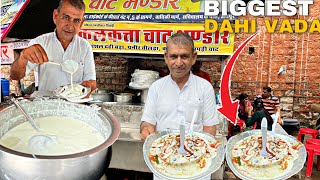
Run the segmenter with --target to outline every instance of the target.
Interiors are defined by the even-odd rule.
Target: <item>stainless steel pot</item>
[[[38,118],[48,116],[57,116],[70,117],[87,123],[95,128],[104,136],[105,140],[102,144],[87,151],[67,155],[53,156],[43,156],[27,154],[12,150],[0,145],[0,179],[20,180],[21,179],[31,180],[36,179],[46,179],[51,180],[61,179],[76,180],[83,179],[87,180],[98,179],[103,175],[106,169],[106,160],[108,151],[108,147],[112,145],[117,139],[120,133],[120,125],[117,119],[109,112],[103,109],[99,111],[89,106],[71,103],[58,99],[47,100],[37,99],[33,101],[21,102],[21,104],[33,118]],[[25,121],[24,117],[14,105],[0,111],[0,138],[9,130]],[[61,128],[63,128],[63,122],[61,122]]]
[[[132,97],[135,95],[131,93],[115,93],[114,96],[114,100],[115,102],[126,103],[132,102]]]
[[[112,93],[104,92],[100,92],[98,91],[97,93],[93,93],[90,95],[93,99],[93,101],[109,102],[113,102],[114,98],[113,94]]]

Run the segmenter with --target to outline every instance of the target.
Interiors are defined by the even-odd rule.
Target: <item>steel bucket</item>
[[[89,106],[71,103],[60,99],[37,99],[33,101],[21,102],[21,104],[33,118],[38,118],[48,116],[57,116],[70,117],[87,123],[95,128],[104,136],[105,140],[102,144],[89,150],[73,154],[54,156],[43,156],[28,154],[12,150],[0,145],[0,179],[4,180],[39,179],[55,180],[59,179],[72,180],[92,180],[101,178],[106,170],[107,162],[108,147],[112,145],[117,139],[120,133],[120,125],[117,119],[109,112],[103,109],[99,111]],[[0,111],[0,138],[8,131],[14,127],[25,121],[24,117],[18,109],[13,105]],[[60,126],[63,128],[63,121]]]

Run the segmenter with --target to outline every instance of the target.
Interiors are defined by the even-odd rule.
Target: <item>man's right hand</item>
[[[15,60],[11,66],[10,73],[11,78],[14,80],[18,80],[22,79],[25,75],[27,65],[28,61],[35,64],[43,64],[43,63],[48,61],[48,59],[47,55],[45,51],[40,44],[35,44],[31,46],[27,48],[26,48],[22,51],[21,52],[19,58]]]
[[[43,64],[43,63],[48,61],[48,58],[46,53],[42,46],[39,44],[35,44],[25,49],[21,52],[20,58],[22,58],[25,62],[30,61],[31,63],[38,64]]]
[[[155,132],[155,126],[149,123],[144,121],[144,123],[143,121],[140,127],[140,136],[142,141],[146,141],[144,140],[151,134]]]

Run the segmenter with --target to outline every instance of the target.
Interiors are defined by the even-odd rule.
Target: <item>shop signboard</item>
[[[2,0],[1,3],[1,19],[0,17],[1,25],[1,40],[3,40],[6,36],[23,11],[29,2],[31,0]]]
[[[1,64],[11,64],[14,60],[14,44],[12,43],[1,43]]]
[[[85,0],[86,6],[87,6],[85,19],[88,20],[113,21],[133,21],[156,22],[186,22],[195,21],[200,22],[203,18],[203,13],[200,12],[200,2],[195,2],[198,0]],[[195,19],[191,19],[190,15],[199,15]],[[184,16],[188,14],[190,16]]]
[[[165,48],[165,44],[170,36],[176,32],[181,31],[188,33],[194,39],[196,49],[200,55],[229,55],[233,53],[234,43],[234,33],[224,32],[205,33],[204,22],[207,17],[204,16],[204,3],[200,0],[85,0],[86,8],[85,21],[79,35],[87,39],[91,44],[95,52],[110,52],[133,53],[139,53],[162,54]],[[224,18],[231,19],[235,17],[228,17],[217,16],[209,17],[221,22]]]
[[[130,53],[162,54],[165,50],[167,41],[170,36],[176,32],[182,31],[189,34],[194,40],[195,44],[195,48],[200,55],[230,55],[233,53],[234,41],[234,33],[224,32],[206,33],[204,30],[203,24],[199,23],[151,23],[119,22],[85,22],[82,29],[79,34],[81,36],[88,40],[92,46],[95,52],[107,52]]]

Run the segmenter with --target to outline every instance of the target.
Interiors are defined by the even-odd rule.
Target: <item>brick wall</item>
[[[320,77],[319,68],[320,56],[319,52],[320,46],[320,33],[311,33],[295,34],[283,33],[281,34],[276,32],[271,34],[265,30],[264,19],[279,19],[281,21],[289,18],[287,17],[242,17],[242,19],[255,18],[258,24],[258,28],[261,32],[258,36],[247,45],[241,53],[235,64],[232,74],[231,92],[234,97],[243,92],[247,93],[252,100],[255,94],[261,93],[261,87],[268,85],[273,89],[273,95],[280,97],[282,115],[285,117],[296,118],[300,120],[305,125],[314,125],[320,113],[311,113],[307,105],[314,104],[320,104]],[[290,19],[304,19],[309,22],[313,19],[319,19],[320,1],[314,1],[314,5],[310,9],[310,16],[306,17],[301,16],[297,17],[293,17]],[[210,72],[214,82],[220,81],[219,71],[215,72],[210,70],[215,66],[220,67],[221,63],[216,65],[210,62],[203,64],[204,69]],[[252,34],[238,33],[235,38],[235,49],[247,38]],[[283,64],[287,70],[286,74],[278,75],[278,71]],[[249,47],[254,47],[255,50],[254,54],[249,54]],[[212,85],[217,86],[218,83]]]
[[[128,85],[131,79],[131,75],[135,69],[146,70],[152,70],[160,72],[165,66],[164,61],[158,60],[153,60],[146,55],[145,54],[145,59],[129,58],[122,57],[115,54],[100,53],[95,56],[96,69],[97,77],[97,87],[100,88],[106,89],[110,91],[117,91],[119,92],[124,91],[128,91]]]
[[[258,28],[261,32],[255,39],[250,42],[240,55],[235,64],[231,79],[231,93],[234,98],[242,92],[246,92],[252,101],[254,94],[261,93],[261,88],[266,85],[270,86],[273,90],[273,94],[281,99],[282,116],[297,118],[304,124],[315,124],[315,119],[320,115],[309,111],[308,105],[313,104],[320,104],[320,82],[319,63],[320,57],[319,53],[320,45],[319,41],[320,37],[319,33],[305,33],[301,34],[275,33],[271,34],[266,31],[263,19],[279,19],[281,21],[288,17],[242,17],[243,19],[254,18],[257,20]],[[131,75],[136,68],[143,69],[161,70],[164,66],[163,61],[156,61],[149,59],[133,59],[120,57],[115,54],[102,54],[95,56],[98,88],[105,88],[114,91],[122,91],[126,89],[130,81]],[[221,62],[204,62],[202,69],[208,72],[212,78],[214,87],[218,87],[220,83],[221,71]],[[309,21],[319,18],[320,5],[320,1],[314,1],[314,5],[310,9],[310,16],[306,17],[292,17],[292,19],[304,19]],[[235,37],[235,48],[237,48],[250,34],[237,33]],[[283,65],[287,68],[287,74],[277,75],[278,70]],[[33,80],[33,75],[23,79],[25,86],[28,86]],[[1,73],[9,73],[9,66],[1,66]],[[253,54],[249,54],[249,47],[254,47],[255,51]],[[224,63],[227,63],[227,58]]]
[[[128,61],[126,58],[120,57],[113,55],[101,54],[103,55],[95,56],[96,69],[97,85],[98,89],[99,88],[107,89],[113,91],[123,91],[126,87],[128,83],[129,79],[128,72]]]

